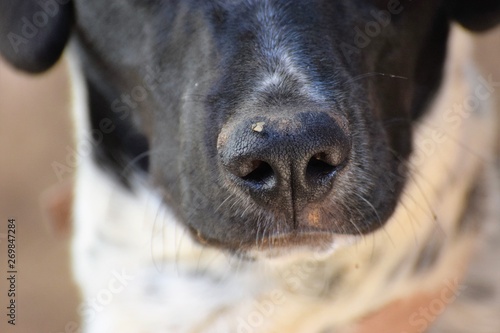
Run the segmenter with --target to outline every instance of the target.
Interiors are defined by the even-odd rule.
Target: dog
[[[495,168],[486,160],[494,156],[496,116],[490,104],[498,82],[477,72],[470,60],[470,33],[488,30],[500,22],[499,1],[297,0],[171,0],[85,0],[0,0],[0,54],[15,67],[33,74],[47,71],[68,49],[79,160],[73,206],[73,268],[84,299],[79,309],[83,332],[424,332],[449,304],[450,308],[434,326],[441,332],[498,332],[498,317],[475,310],[498,311],[484,300],[452,310],[467,302],[467,283],[460,280],[480,234],[496,225]]]

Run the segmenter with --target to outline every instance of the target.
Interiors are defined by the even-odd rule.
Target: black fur
[[[31,16],[39,8],[33,2],[0,0],[0,52],[17,67],[34,72],[49,68],[59,56],[74,21],[74,37],[89,87],[92,125],[96,130],[103,119],[109,119],[116,129],[104,135],[96,151],[97,159],[126,180],[128,170],[136,169],[148,174],[149,180],[165,194],[165,200],[200,241],[233,250],[240,250],[254,247],[302,245],[321,247],[331,242],[333,233],[367,233],[382,226],[393,212],[405,182],[405,160],[411,152],[411,123],[420,116],[440,84],[450,21],[454,19],[473,30],[484,30],[500,21],[500,5],[495,1],[419,1],[341,0],[337,1],[221,0],[146,0],[74,1],[74,19],[72,5],[62,6],[57,17],[20,53],[13,52],[5,35],[11,31],[19,31],[22,16]],[[349,150],[345,163],[329,180],[321,195],[266,195],[259,202],[249,188],[230,177],[221,150],[221,133],[257,119],[298,119],[311,110],[335,119],[345,135]],[[302,81],[287,73],[274,51],[278,48],[284,49],[305,77]],[[255,93],[265,72],[274,72],[288,78],[279,85]],[[380,30],[361,34],[372,21],[379,25]],[[381,11],[390,8],[395,9],[386,25]],[[315,100],[303,92],[305,85],[323,99]]]
[[[32,72],[41,72],[52,66],[60,57],[69,37],[73,20],[73,13],[72,0],[41,0],[37,1],[27,0],[0,0],[0,54],[18,68]]]

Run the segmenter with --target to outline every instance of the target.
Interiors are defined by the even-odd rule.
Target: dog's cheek
[[[177,22],[164,40],[158,46],[157,53],[161,60],[155,66],[160,71],[155,80],[156,86],[154,96],[157,106],[151,111],[152,142],[152,177],[156,185],[165,193],[167,198],[183,217],[187,221],[192,214],[195,199],[188,195],[192,188],[203,194],[207,191],[196,184],[213,183],[211,178],[213,166],[207,160],[208,150],[204,135],[207,122],[211,116],[204,107],[206,97],[214,80],[213,76],[216,53],[213,48],[210,32],[206,29],[187,29],[181,22]],[[198,17],[193,13],[194,17],[184,18],[194,25]]]

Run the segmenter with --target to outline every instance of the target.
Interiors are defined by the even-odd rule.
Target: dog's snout
[[[331,191],[336,173],[347,163],[350,150],[350,140],[346,129],[327,113],[319,112],[312,112],[280,117],[258,117],[251,119],[245,119],[227,124],[221,131],[218,141],[218,149],[224,171],[229,176],[230,181],[237,184],[250,194],[258,203],[275,208],[285,208],[292,207],[296,209],[308,203],[320,200]]]

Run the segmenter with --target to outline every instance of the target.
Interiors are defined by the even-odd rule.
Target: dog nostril
[[[309,161],[306,168],[306,177],[309,181],[326,180],[332,177],[337,169],[337,165],[333,164],[330,157],[325,153],[318,153],[313,156]]]
[[[311,202],[319,202],[329,194],[338,172],[348,163],[351,144],[349,134],[328,114],[321,112],[305,112],[287,116],[278,114],[268,117],[234,119],[223,126],[217,139],[217,148],[222,168],[221,172],[228,186],[236,185],[236,189],[242,190],[241,195],[247,195],[259,204],[272,209],[279,209],[283,205],[291,205],[298,209]]]
[[[275,174],[273,169],[267,162],[254,160],[248,163],[245,169],[247,173],[240,177],[246,181],[256,184],[264,184],[271,185],[274,179]]]

